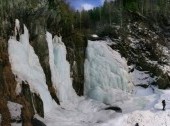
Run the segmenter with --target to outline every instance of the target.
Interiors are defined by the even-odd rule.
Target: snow
[[[135,38],[134,39],[131,35],[130,37],[129,35],[128,40],[131,42],[130,45],[132,48],[137,49],[138,45],[139,47],[138,43],[139,45],[139,40]]]
[[[143,95],[139,96],[135,94],[128,99],[120,102],[117,102],[114,104],[122,108],[123,113],[117,113],[113,111],[109,110],[104,110],[107,106],[96,101],[88,99],[83,98],[79,99],[79,102],[75,108],[70,108],[67,106],[62,106],[60,109],[59,107],[55,108],[52,112],[48,113],[45,119],[41,119],[46,125],[51,126],[105,126],[133,126],[137,123],[139,123],[139,126],[141,125],[148,126],[167,126],[169,123],[170,110],[168,110],[168,106],[169,104],[168,99],[167,99],[170,92],[170,91],[163,91],[158,89],[153,92],[153,90],[147,89],[142,88],[144,89],[136,88],[137,92],[141,92]],[[166,111],[162,111],[162,109],[161,105],[159,109],[155,108],[155,104],[157,104],[161,103],[161,99],[166,99],[167,103]]]
[[[86,52],[86,58],[84,67],[85,69],[85,79],[84,90],[84,94],[89,97],[100,101],[105,103],[110,104],[119,100],[127,99],[127,95],[128,96],[126,92],[130,92],[133,90],[133,86],[131,82],[130,76],[128,74],[128,67],[125,59],[121,57],[121,55],[117,52],[112,50],[105,42],[101,41],[88,41],[88,44]]]
[[[169,126],[170,124],[170,111],[162,112],[163,111],[155,112],[155,113],[151,111],[147,110],[148,111],[136,111],[132,113],[126,114],[121,117],[116,118],[104,124],[98,125],[96,126],[135,126],[136,123],[140,124],[138,125],[141,126]]]
[[[164,74],[167,73],[170,77],[170,57],[169,53],[170,55],[170,50],[168,48],[157,43],[157,48],[162,51],[162,54],[161,61],[165,63],[159,63],[158,61],[154,61],[147,58],[145,58],[147,62],[153,65],[155,65],[159,67],[163,72]]]
[[[95,34],[90,35],[95,38],[97,38],[99,36]]]
[[[7,105],[11,116],[11,119],[16,120],[21,120],[21,111],[22,105],[20,105],[20,104],[9,101],[8,101]]]
[[[22,126],[22,124],[20,123],[11,123],[11,126]]]
[[[74,89],[73,90],[72,84],[72,80],[70,76],[70,65],[68,61],[66,59],[66,48],[64,44],[61,39],[61,37],[55,36],[52,40],[52,36],[48,31],[46,34],[46,39],[48,44],[49,52],[49,59],[52,78],[53,85],[57,91],[57,95],[61,103],[62,102],[73,102],[77,100],[77,96]]]
[[[93,100],[87,99],[82,98],[81,101],[79,98],[79,102],[77,105],[75,104],[76,107],[72,108],[67,107],[70,105],[63,107],[63,106],[60,108],[55,108],[55,111],[52,112],[48,114],[47,115],[44,122],[49,126],[93,126],[99,122],[101,122],[111,119],[109,118],[114,118],[116,115],[115,111],[107,111],[102,108],[104,108],[107,106],[99,102]]]
[[[21,85],[22,84],[18,83],[17,84],[15,91],[18,96],[20,94],[22,90]]]
[[[140,97],[141,96],[145,96],[152,95],[154,93],[154,89],[151,87],[145,88],[138,86],[136,88],[135,86],[135,91],[134,92],[136,96]]]
[[[132,77],[132,81],[134,85],[145,84],[143,85],[148,85],[155,81],[156,78],[152,78],[148,72],[146,71],[140,71],[136,69],[134,69],[134,71],[130,73],[131,77]]]
[[[29,84],[31,92],[37,93],[41,98],[44,104],[44,112],[48,112],[53,106],[53,101],[48,90],[48,88],[46,84],[45,76],[42,68],[39,62],[39,60],[33,49],[33,48],[29,43],[29,34],[27,29],[25,25],[24,26],[24,35],[23,33],[20,37],[20,41],[17,41],[15,37],[16,36],[11,37],[8,42],[8,49],[10,64],[11,62],[12,71],[16,77],[16,80],[18,84],[22,84],[22,80],[23,81],[27,84]],[[17,95],[20,91],[21,90],[19,85],[17,85],[16,91]]]
[[[154,97],[150,97],[150,100],[155,102],[153,102],[148,108],[142,110],[138,110],[132,111],[122,115],[120,115],[115,118],[105,122],[101,124],[97,124],[96,126],[135,126],[136,122],[137,124],[138,122],[139,126],[169,126],[170,124],[170,101],[169,97],[170,93],[170,90],[161,90],[157,89],[158,90],[154,94],[158,96],[156,97],[155,101],[154,101]],[[162,100],[166,99],[166,110],[164,111],[162,111]],[[144,97],[142,96],[137,96],[140,97]],[[145,91],[143,90],[144,92],[142,93],[145,93]]]
[[[159,110],[162,109],[162,100],[165,100],[166,102],[166,109],[170,109],[170,97],[169,99],[170,94],[170,90],[166,90],[164,91],[162,90],[160,98],[157,103],[158,104],[155,104],[154,108]]]

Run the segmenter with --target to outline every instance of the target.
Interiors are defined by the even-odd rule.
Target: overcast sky
[[[97,6],[101,6],[103,4],[104,0],[67,0],[74,9],[79,10],[83,10],[81,9],[88,10],[89,10]]]

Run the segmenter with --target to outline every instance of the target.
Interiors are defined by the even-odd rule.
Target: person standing
[[[166,104],[165,100],[162,100],[162,103],[163,109],[161,110],[165,111],[165,108]]]
[[[135,126],[139,126],[138,122],[137,124],[136,122]]]

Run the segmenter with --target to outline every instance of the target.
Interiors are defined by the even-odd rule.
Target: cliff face
[[[7,104],[8,101],[12,101],[20,104],[23,105],[23,110],[22,112],[23,118],[25,121],[24,125],[31,125],[31,119],[34,114],[33,105],[31,101],[30,102],[30,98],[32,98],[32,95],[29,89],[29,86],[24,84],[24,81],[22,85],[23,86],[22,91],[23,92],[19,95],[17,95],[15,90],[16,88],[16,84],[15,77],[12,72],[11,70],[11,66],[9,62],[8,52],[7,49],[6,40],[5,40],[1,38],[0,59],[1,59],[0,68],[0,72],[1,76],[0,81],[0,96],[1,98],[0,103],[1,107],[0,108],[0,112],[2,115],[2,125],[10,125],[10,122],[13,121],[17,121],[15,120],[11,120],[11,119],[10,114],[8,109]],[[39,113],[43,113],[43,109],[40,105],[38,110],[42,112]],[[42,103],[41,100],[34,103],[36,103],[36,104],[40,103],[41,104]],[[37,99],[34,97],[33,99],[36,101]]]
[[[10,125],[10,115],[9,111],[7,107],[7,101],[12,101],[20,104],[23,106],[22,117],[24,121],[24,125],[31,125],[31,119],[35,113],[34,106],[36,111],[40,116],[44,117],[43,106],[42,101],[39,96],[35,94],[30,91],[30,87],[24,82],[22,84],[22,90],[19,96],[15,92],[17,83],[11,69],[11,66],[9,62],[8,51],[8,40],[10,36],[14,35],[15,19],[19,19],[21,27],[19,33],[19,34],[23,34],[23,23],[28,27],[30,36],[30,43],[33,47],[39,59],[41,65],[45,74],[46,80],[47,85],[51,95],[54,100],[59,104],[59,101],[56,95],[56,91],[52,85],[51,77],[51,73],[49,65],[49,53],[45,35],[46,31],[50,32],[54,34],[59,33],[59,29],[58,25],[61,20],[61,13],[59,7],[56,6],[53,10],[53,6],[58,4],[56,1],[51,3],[51,2],[46,0],[40,1],[36,0],[36,1],[32,0],[28,1],[16,0],[18,1],[11,0],[5,1],[7,0],[0,0],[0,21],[2,24],[0,27],[0,98],[1,96],[0,105],[0,112],[2,115],[2,125]],[[68,52],[67,57],[71,65],[71,75],[73,79],[73,84],[77,94],[82,95],[83,91],[84,65],[85,48],[84,44],[80,45],[76,45],[78,40],[75,42],[67,42],[65,43],[67,47]],[[85,41],[84,39],[80,41]]]

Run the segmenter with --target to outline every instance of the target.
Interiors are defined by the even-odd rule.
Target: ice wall
[[[88,41],[88,44],[86,52],[86,58],[84,68],[85,66],[85,77],[84,94],[92,98],[103,102],[108,104],[112,104],[114,102],[125,99],[127,98],[127,94],[124,92],[131,92],[133,87],[131,83],[131,80],[128,74],[128,68],[127,63],[125,59],[121,57],[121,55],[117,52],[113,50],[103,41]]]
[[[23,81],[29,84],[31,92],[37,93],[41,98],[43,102],[44,107],[44,111],[45,113],[50,111],[52,109],[53,105],[53,101],[47,87],[44,73],[42,68],[39,62],[39,60],[32,47],[29,43],[29,34],[27,29],[25,25],[24,26],[24,35],[23,33],[20,37],[20,41],[18,41],[16,40],[16,36],[11,37],[8,42],[8,49],[10,64],[11,62],[12,71],[17,77],[16,79],[18,83],[17,88],[17,92],[15,93],[19,93],[20,85],[22,82]],[[18,21],[19,20],[15,20],[18,22],[15,24],[19,24]],[[19,26],[15,26],[18,28],[19,28]]]
[[[70,102],[76,101],[78,96],[76,94],[72,86],[72,80],[70,76],[70,65],[68,61],[66,59],[66,48],[64,44],[61,39],[61,37],[55,36],[52,40],[52,36],[48,31],[46,34],[46,39],[48,44],[49,52],[50,66],[52,78],[53,85],[55,88],[57,92],[57,95],[61,103],[62,102],[67,102],[72,101]]]

